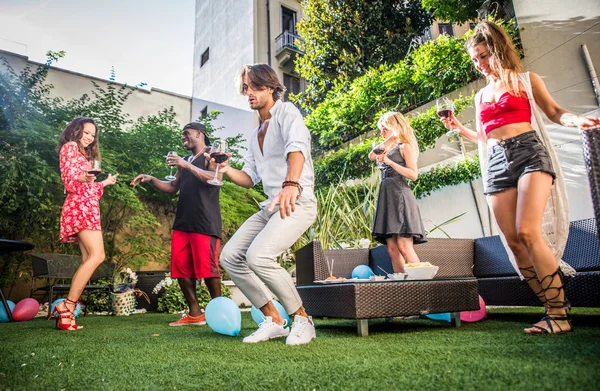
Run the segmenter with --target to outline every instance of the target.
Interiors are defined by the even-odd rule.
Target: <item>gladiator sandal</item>
[[[540,301],[545,308],[547,308],[547,301],[545,293],[537,276],[534,266],[533,265],[525,268],[519,268],[523,277],[530,287],[535,295]]]
[[[539,322],[546,322],[546,327],[535,325],[524,331],[528,334],[560,334],[574,331],[568,311],[571,306],[564,296],[564,273],[558,268],[555,272],[542,278],[540,283],[546,299],[546,307],[547,311],[545,316]],[[551,309],[564,309],[565,314],[552,314],[547,312]],[[565,321],[569,324],[569,329],[563,329],[558,322]],[[553,287],[556,278],[560,284]],[[564,299],[559,299],[562,294]]]

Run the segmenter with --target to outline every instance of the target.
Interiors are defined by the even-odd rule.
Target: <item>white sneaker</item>
[[[286,340],[286,345],[297,345],[306,344],[310,342],[313,338],[316,338],[316,333],[314,325],[312,322],[312,317],[307,318],[299,315],[295,315],[294,320],[291,327],[291,331],[289,335]]]
[[[284,318],[284,325],[280,325],[272,321],[272,317],[267,316],[263,322],[259,324],[259,328],[255,332],[248,336],[243,339],[243,343],[254,343],[261,342],[276,338],[286,337],[290,334],[290,330],[287,326],[287,322]]]

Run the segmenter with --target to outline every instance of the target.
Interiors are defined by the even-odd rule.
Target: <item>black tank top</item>
[[[192,173],[188,170],[182,169],[179,174],[179,197],[173,229],[188,232],[196,233],[213,236],[221,238],[222,232],[222,224],[219,199],[220,190],[220,186],[214,186],[200,180]],[[191,164],[201,169],[206,169],[205,156],[200,154]],[[188,155],[183,159],[189,160],[192,155]]]

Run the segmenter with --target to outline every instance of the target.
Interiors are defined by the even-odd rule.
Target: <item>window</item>
[[[209,49],[208,47],[202,55],[201,58],[201,63],[200,65],[201,67],[204,66],[209,59]]]
[[[289,94],[298,94],[300,91],[300,79],[297,77],[291,75],[285,74],[283,76],[283,83],[286,88],[283,99],[285,101],[289,101]]]
[[[469,22],[469,28],[470,30],[474,30],[477,24],[478,23],[473,22]]]
[[[208,112],[208,107],[206,106],[201,110],[200,114],[201,118],[203,118],[207,116]]]
[[[449,36],[454,36],[454,33],[452,24],[446,23],[438,23],[438,30],[440,35],[443,34],[445,34]]]
[[[292,34],[296,35],[296,12],[284,7],[282,7],[282,33],[287,31],[288,32]]]

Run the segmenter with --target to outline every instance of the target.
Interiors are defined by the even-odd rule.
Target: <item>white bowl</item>
[[[408,279],[420,280],[431,279],[438,273],[439,267],[437,266],[424,266],[422,267],[406,267],[405,269]]]
[[[382,281],[386,279],[386,277],[385,276],[373,275],[368,278],[372,281]]]
[[[391,274],[388,274],[388,278],[391,280],[404,280],[407,278],[407,274],[405,273],[395,273]]]

